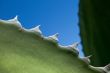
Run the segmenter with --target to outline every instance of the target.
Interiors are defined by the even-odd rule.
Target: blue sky
[[[40,24],[41,25],[41,29],[44,35],[47,36],[52,35],[58,32],[59,34],[59,43],[63,45],[67,45],[71,44],[75,42],[80,42],[79,31],[78,24],[77,26],[78,22],[78,0],[0,0],[0,18],[3,19],[9,19],[15,17],[17,15],[19,16],[19,20],[25,28],[31,28],[35,26]],[[80,44],[79,47],[80,52],[82,48]],[[83,56],[82,52],[81,51],[80,56]]]

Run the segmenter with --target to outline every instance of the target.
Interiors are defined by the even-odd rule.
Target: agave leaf
[[[40,36],[36,35],[36,33],[25,31],[25,30],[21,32],[17,29],[19,29],[18,27],[13,25],[14,23],[11,25],[8,24],[10,23],[1,22],[0,20],[0,73],[100,73],[99,69],[98,71],[97,69],[95,70],[90,67],[89,66],[84,60],[84,59],[79,58],[75,52],[66,50],[63,50],[61,46],[60,48],[58,43],[57,45],[51,41],[47,40],[46,40]],[[104,71],[102,70],[100,71],[102,72]],[[65,48],[69,49],[66,47],[65,47]],[[74,48],[73,46],[72,48]]]

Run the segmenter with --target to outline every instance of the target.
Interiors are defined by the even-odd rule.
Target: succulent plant
[[[14,19],[6,20],[0,20],[0,73],[110,73],[110,64],[107,65],[103,67],[95,67],[91,65],[90,64],[90,59],[88,59],[92,56],[89,56],[81,58],[79,56],[79,52],[77,47],[78,43],[75,43],[71,45],[67,46],[63,46],[58,43],[58,33],[54,35],[47,37],[44,36],[39,27],[41,26],[36,26],[35,28],[29,29],[24,28],[18,20],[17,15]]]
[[[79,13],[79,21],[80,33],[81,37],[84,50],[84,52],[86,56],[92,54],[91,60],[91,64],[95,66],[104,66],[109,63],[110,63],[110,48],[109,50],[110,44],[110,33],[109,35],[110,31],[110,0],[80,0]]]

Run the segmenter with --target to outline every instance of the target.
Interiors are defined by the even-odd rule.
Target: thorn
[[[51,36],[49,36],[55,39],[58,40],[58,37],[59,33],[57,33]]]
[[[71,45],[70,46],[70,47],[75,48],[77,48],[80,43],[78,42],[76,42]]]
[[[50,37],[56,40],[58,40],[58,35],[60,34],[57,33],[51,36]]]
[[[60,48],[66,50],[71,51],[78,55],[79,55],[79,51],[77,47],[79,44],[77,41],[76,43],[75,43],[71,45],[65,46],[59,45]]]
[[[40,25],[39,25],[35,27],[28,30],[34,32],[39,35],[42,35],[42,33],[40,29]]]
[[[60,34],[57,33],[51,36],[48,36],[54,40],[58,41],[58,35]]]
[[[53,42],[58,42],[58,37],[59,33],[57,33],[51,36],[45,37],[48,41],[49,40]]]
[[[90,58],[92,55],[89,56],[81,58],[85,63],[90,64]]]
[[[91,65],[88,66],[93,70],[103,73],[107,73],[104,71],[104,67],[95,67]]]
[[[109,64],[105,66],[104,69],[106,72],[110,72],[110,64]]]
[[[17,26],[17,27],[22,29],[23,28],[21,24],[18,20],[18,16],[16,15],[13,19],[5,20],[0,20],[5,23],[6,23]]]
[[[17,22],[18,20],[18,15],[16,15],[13,19],[7,20],[10,22]]]
[[[67,46],[71,48],[70,49],[74,50],[72,51],[77,51],[79,55],[79,51],[77,47],[78,47],[79,43],[80,42],[75,42],[77,43],[72,43],[74,44]]]
[[[17,14],[14,18],[14,20],[18,20],[18,16]]]
[[[105,73],[110,73],[110,64],[109,64],[104,67],[95,67],[91,65],[89,65],[90,68],[95,70],[98,71]]]

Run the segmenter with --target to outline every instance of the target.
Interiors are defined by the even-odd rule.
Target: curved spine
[[[75,42],[77,43],[74,43],[71,45],[66,46],[58,45],[60,48],[66,50],[74,52],[76,55],[79,55],[79,51],[77,47],[79,44],[79,42]]]
[[[2,22],[14,25],[20,28],[22,28],[22,26],[18,19],[18,18],[17,14],[13,19],[6,20],[2,20],[1,18],[0,22]]]
[[[91,61],[90,62],[90,58],[92,55],[89,56],[81,58],[79,58],[85,62],[85,63],[89,65]]]
[[[94,70],[98,71],[102,73],[110,73],[110,64],[107,65],[103,67],[95,67],[91,65],[89,65],[90,68]]]
[[[44,37],[44,39],[55,43],[58,43],[58,37],[59,33],[56,33],[56,34],[46,37]]]

